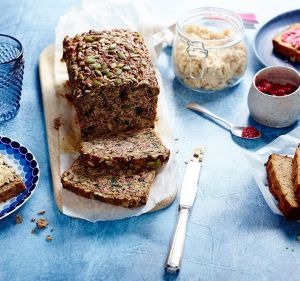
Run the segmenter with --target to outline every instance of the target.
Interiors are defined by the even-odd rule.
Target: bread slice
[[[0,155],[0,202],[3,202],[16,196],[26,189],[26,188],[19,175],[17,175],[14,169],[6,163],[2,155]]]
[[[109,134],[101,137],[84,140],[83,139],[81,153],[83,159],[88,165],[102,167],[100,168],[114,167],[118,169],[131,169],[140,170],[145,168],[152,169],[164,164],[169,160],[170,151],[160,141],[153,129],[144,129],[115,134]]]
[[[275,37],[272,39],[274,49],[279,53],[286,57],[291,61],[296,62],[300,62],[300,28],[300,23],[296,23],[291,25],[290,25],[286,30]],[[299,33],[299,36],[297,40],[299,40],[297,46],[293,46],[290,42],[284,42],[283,36],[287,34],[289,32],[293,32],[293,31],[297,32],[298,35]]]
[[[68,170],[63,173],[62,178],[62,184],[64,188],[84,197],[98,200],[116,205],[121,205],[128,208],[136,208],[146,204],[149,194],[150,188],[153,182],[155,175],[155,170],[140,171],[140,172],[129,170],[102,169],[85,165],[79,157]]]
[[[300,207],[296,199],[293,186],[292,177],[292,163],[293,159],[290,157],[277,154],[273,154],[269,156],[266,168],[267,172],[267,176],[270,190],[273,195],[279,203],[279,208],[286,218],[291,219],[300,219]]]
[[[299,203],[300,201],[300,143],[297,148],[293,159],[293,164],[292,177],[294,189],[295,195]]]

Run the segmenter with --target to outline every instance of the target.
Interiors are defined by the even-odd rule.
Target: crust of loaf
[[[295,195],[299,203],[300,201],[300,143],[297,148],[293,159],[293,171],[292,176],[294,189]]]

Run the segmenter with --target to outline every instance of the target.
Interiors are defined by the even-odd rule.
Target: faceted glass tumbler
[[[8,120],[14,118],[19,110],[22,86],[23,75],[24,71],[24,66],[23,49],[21,43],[16,39],[8,35],[0,34],[0,122]]]

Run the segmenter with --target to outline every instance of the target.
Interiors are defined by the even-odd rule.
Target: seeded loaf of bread
[[[73,38],[65,37],[63,43],[63,59],[66,63],[75,107],[77,112],[82,137],[107,133],[112,133],[121,132],[132,129],[147,128],[154,127],[159,89],[155,69],[153,66],[147,49],[142,38],[139,33],[121,29],[115,29],[108,31],[100,31],[102,32],[91,31],[77,35]]]
[[[293,160],[293,167],[292,176],[294,189],[295,195],[297,199],[297,200],[300,204],[300,144],[299,144],[296,150]]]
[[[2,155],[0,155],[0,202],[3,202],[16,196],[25,190],[26,188],[19,175],[17,175],[14,169],[7,164]]]
[[[87,140],[83,140],[82,145],[81,154],[84,162],[92,166],[97,166],[102,168],[113,167],[119,169],[136,169],[136,170],[157,168],[166,163],[169,158],[170,152],[160,141],[153,129],[149,128],[150,129],[145,129],[123,132],[123,133],[103,135],[102,137],[94,138]]]
[[[155,176],[155,170],[140,171],[130,170],[121,170],[111,169],[107,170],[89,166],[83,163],[79,157],[73,164],[62,176],[62,184],[64,188],[84,197],[98,200],[116,205],[121,205],[128,208],[136,208],[146,204],[151,186]]]
[[[291,219],[300,219],[300,207],[295,196],[292,179],[292,163],[293,159],[290,157],[277,154],[272,154],[269,158],[266,166],[269,188],[271,192],[279,204],[279,208],[286,218]]]
[[[273,38],[272,43],[273,41],[273,46],[276,51],[290,60],[294,62],[300,62],[300,23],[296,23],[291,25],[282,33]]]

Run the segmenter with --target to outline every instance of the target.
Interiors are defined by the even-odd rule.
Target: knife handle
[[[180,269],[180,265],[185,241],[187,225],[188,220],[190,211],[189,208],[181,207],[180,207],[178,219],[176,227],[170,246],[165,266],[166,271],[169,273],[175,273]]]

